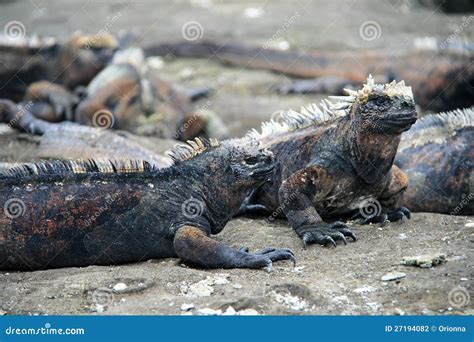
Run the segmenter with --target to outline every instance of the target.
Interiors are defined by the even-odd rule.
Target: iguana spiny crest
[[[322,100],[319,106],[313,103],[301,108],[299,112],[293,110],[289,110],[281,113],[281,120],[272,120],[262,123],[260,132],[254,129],[250,131],[247,135],[256,139],[274,136],[280,133],[284,133],[306,128],[315,125],[328,125],[340,118],[348,115],[356,103],[361,104],[367,103],[370,95],[375,94],[392,98],[396,97],[405,99],[406,101],[413,102],[413,95],[411,87],[405,85],[404,81],[397,82],[393,81],[387,84],[376,84],[371,75],[368,76],[367,83],[359,90],[355,90],[345,89],[349,96],[330,96],[331,99],[337,100],[336,104],[326,99]]]

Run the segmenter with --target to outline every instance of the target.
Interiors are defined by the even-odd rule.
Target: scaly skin
[[[474,215],[474,112],[471,108],[427,116],[418,121],[410,130],[402,135],[402,140],[394,163],[405,171],[409,178],[409,186],[401,200],[401,204],[408,207],[413,211],[422,212],[432,212],[456,215]]]
[[[209,142],[196,139],[188,145],[179,147],[171,155],[175,162],[173,166],[158,171],[145,162],[92,161],[79,163],[69,162],[47,162],[0,173],[0,269],[29,270],[73,266],[102,265],[136,262],[152,258],[178,257],[187,263],[206,268],[271,268],[272,262],[280,260],[294,260],[293,252],[285,249],[268,249],[261,253],[250,253],[245,250],[235,250],[210,238],[210,234],[218,234],[238,209],[247,192],[267,179],[274,166],[271,152],[259,148],[257,142],[250,139],[230,140],[219,143],[213,139]]]
[[[355,240],[355,236],[346,224],[339,221],[327,223],[332,220],[351,217],[361,206],[365,207],[370,199],[377,202],[381,208],[371,215],[366,215],[366,222],[394,221],[410,215],[406,208],[398,208],[397,203],[399,198],[408,185],[407,176],[393,164],[401,133],[409,129],[417,117],[411,89],[403,84],[375,85],[370,77],[367,85],[358,92],[352,92],[348,103],[335,104],[341,108],[348,107],[345,111],[324,109],[325,113],[318,113],[314,107],[309,107],[301,113],[291,112],[286,113],[282,124],[270,123],[263,124],[263,133],[253,132],[248,134],[259,139],[263,146],[273,151],[277,162],[277,168],[272,180],[255,191],[247,202],[247,210],[266,208],[272,218],[284,215],[304,243],[335,244],[338,239],[346,243],[346,235]]]

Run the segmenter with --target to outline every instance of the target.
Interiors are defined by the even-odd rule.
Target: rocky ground
[[[473,256],[474,218],[420,213],[404,224],[393,223],[384,227],[353,225],[360,241],[335,248],[313,246],[303,251],[301,242],[284,221],[268,222],[261,218],[243,218],[232,220],[217,239],[236,247],[247,246],[254,250],[270,246],[292,248],[299,260],[295,268],[290,262],[275,263],[271,274],[261,270],[202,270],[183,267],[177,259],[156,260],[130,265],[103,267],[71,268],[33,272],[0,272],[0,314],[292,314],[473,314],[472,300],[474,269]],[[143,36],[143,44],[181,39],[181,26],[190,20],[202,23],[204,37],[272,44],[347,51],[367,48],[404,49],[412,47],[416,38],[433,37],[443,40],[450,36],[463,20],[461,15],[444,15],[408,1],[376,1],[352,0],[343,2],[309,1],[276,1],[258,3],[254,1],[134,1],[124,5],[121,1],[62,1],[25,0],[21,1],[0,1],[0,27],[12,20],[22,21],[28,34],[36,32],[64,39],[77,29],[93,33],[105,28],[117,34],[121,30],[136,30]],[[165,60],[162,66],[162,76],[187,88],[206,85],[215,89],[213,96],[197,105],[212,110],[222,117],[230,129],[231,135],[238,136],[281,109],[298,107],[321,97],[312,95],[278,96],[271,91],[272,85],[291,82],[288,77],[257,70],[240,70],[204,60]],[[37,158],[39,138],[15,134],[4,128],[0,133],[0,162],[28,161]],[[404,266],[400,264],[403,257],[445,255],[446,261],[431,267]],[[360,23],[375,19],[382,29],[380,38],[370,41],[362,40],[359,34]],[[285,22],[296,15],[297,19],[281,32]],[[472,24],[462,34],[472,37]],[[387,275],[398,279],[381,281]],[[119,12],[118,19],[111,20]]]
[[[474,219],[433,214],[415,214],[411,220],[404,224],[393,223],[384,227],[353,225],[360,241],[335,248],[313,246],[303,251],[301,242],[284,221],[270,223],[262,219],[240,218],[230,222],[218,239],[235,247],[247,246],[254,250],[269,246],[293,248],[297,257],[296,268],[289,261],[275,263],[271,273],[261,270],[204,270],[185,267],[177,259],[155,260],[129,265],[102,267],[97,266],[28,272],[0,273],[0,300],[2,312],[8,314],[218,314],[226,313],[265,314],[473,314],[473,306],[468,297],[474,275],[472,245],[474,241]],[[447,260],[436,266],[424,267],[400,265],[403,258],[420,255],[445,256]],[[402,278],[386,281],[380,279],[387,274]]]

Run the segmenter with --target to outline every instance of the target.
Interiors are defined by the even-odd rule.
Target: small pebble
[[[196,307],[195,306],[193,303],[185,303],[181,305],[180,310],[183,311],[189,311]]]
[[[224,315],[229,315],[227,316],[235,315],[237,314],[236,310],[231,306],[229,306],[223,314]]]
[[[203,315],[220,315],[222,314],[222,310],[216,310],[209,308],[202,308],[204,309],[199,309],[198,312]]]
[[[127,287],[128,286],[124,283],[118,283],[114,285],[113,288],[114,291],[119,292],[124,291]]]
[[[393,271],[395,272],[390,272],[381,277],[381,280],[384,281],[391,281],[396,280],[402,278],[406,276],[406,273],[400,272],[399,272]]]
[[[259,315],[258,311],[257,311],[253,309],[243,309],[245,310],[241,310],[237,313],[240,315],[245,316],[252,316]]]

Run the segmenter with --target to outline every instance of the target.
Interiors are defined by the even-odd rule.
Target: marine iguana
[[[220,142],[213,139],[208,141],[197,138],[186,145],[179,145],[170,155],[176,163],[168,168],[158,170],[149,163],[141,161],[116,161],[104,160],[44,162],[22,166],[0,173],[0,269],[30,270],[73,266],[102,265],[136,262],[152,258],[178,257],[187,263],[206,268],[264,268],[271,270],[272,262],[282,260],[295,260],[293,253],[286,249],[267,248],[260,252],[249,253],[246,248],[235,250],[210,238],[211,234],[218,234],[238,209],[247,191],[267,180],[274,167],[272,153],[259,147],[257,142],[247,138]]]
[[[285,74],[294,77],[320,79],[315,82],[308,80],[301,84],[283,86],[283,90],[289,92],[301,92],[312,91],[323,92],[329,90],[335,95],[334,91],[342,91],[344,85],[360,86],[365,80],[367,74],[372,74],[379,82],[389,82],[396,79],[403,79],[412,87],[416,102],[421,108],[437,112],[472,106],[474,102],[474,65],[472,61],[472,54],[467,51],[458,52],[447,49],[440,49],[436,51],[410,48],[405,51],[355,51],[348,55],[346,51],[303,51],[294,49],[285,51],[259,46],[204,40],[193,42],[174,42],[152,45],[144,48],[146,55],[204,58],[216,60],[241,67],[267,70]]]
[[[89,36],[77,32],[70,39],[63,43],[58,42],[53,38],[28,37],[12,41],[0,36],[0,81],[3,85],[0,89],[0,98],[5,98],[18,102],[22,100],[29,84],[43,80],[61,84],[71,91],[78,86],[85,86],[108,64],[118,46],[117,39],[108,33],[101,33]]]
[[[450,112],[431,115],[422,118],[408,131],[403,134],[395,160],[395,164],[408,174],[409,185],[401,199],[401,204],[408,207],[413,211],[434,212],[455,215],[474,215],[474,109],[465,109]]]
[[[30,83],[21,102],[30,104],[27,109],[36,117],[49,122],[72,121],[85,125],[103,128],[123,129],[137,134],[165,138],[173,138],[185,141],[197,136],[214,137],[222,139],[227,137],[227,130],[219,117],[211,113],[193,110],[193,102],[208,95],[210,91],[207,87],[188,91],[182,90],[158,76],[158,71],[153,66],[153,58],[145,59],[142,50],[136,47],[124,50],[117,50],[106,67],[94,71],[94,77],[85,85],[81,80],[80,87],[74,88],[74,92],[68,90],[68,86],[55,83],[61,81],[58,77],[54,78],[46,72],[49,64],[42,66],[45,72],[41,74],[42,80]],[[51,52],[56,59],[64,59],[63,53],[72,58],[77,55],[79,61],[83,60],[80,47],[88,43],[87,36],[73,36],[71,42],[60,48],[58,52]],[[64,71],[62,75],[79,73],[77,66]],[[85,68],[86,61],[79,63]],[[83,71],[84,75],[91,71]],[[9,80],[5,80],[8,86]]]
[[[252,131],[247,135],[259,140],[262,146],[273,151],[277,165],[272,181],[264,184],[253,192],[244,204],[243,211],[263,209],[273,214],[269,217],[285,216],[304,244],[312,243],[336,245],[337,239],[346,243],[346,236],[357,239],[346,224],[340,221],[329,223],[325,221],[363,214],[367,222],[394,221],[410,216],[409,209],[397,206],[397,201],[408,185],[407,176],[393,163],[402,132],[407,131],[418,118],[412,92],[404,83],[376,84],[370,75],[366,84],[360,91],[349,91],[348,97],[337,97],[340,101],[334,104],[326,100],[321,103],[321,109],[314,105],[303,108],[300,113],[291,110],[283,114],[282,122],[271,121],[262,124],[262,132]]]

